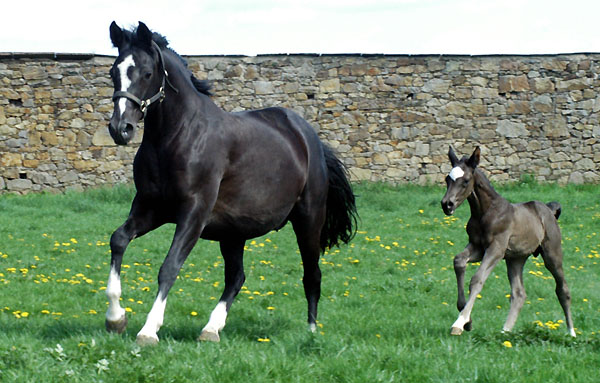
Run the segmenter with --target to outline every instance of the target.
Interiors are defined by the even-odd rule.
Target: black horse
[[[275,108],[227,114],[210,100],[210,85],[194,77],[181,57],[171,49],[163,36],[151,32],[143,22],[133,31],[122,30],[114,21],[110,27],[110,37],[119,54],[110,72],[115,88],[114,111],[108,128],[116,144],[129,143],[135,132],[135,125],[144,117],[144,134],[133,164],[136,193],[128,219],[111,236],[111,268],[106,292],[109,300],[106,322],[107,331],[123,332],[127,323],[125,311],[118,302],[121,294],[120,273],[123,254],[130,241],[166,223],[176,223],[176,229],[171,246],[158,274],[158,293],[145,324],[136,337],[139,344],[152,344],[158,342],[157,332],[162,324],[167,296],[185,260],[199,238],[218,241],[225,264],[225,289],[199,339],[219,342],[219,332],[224,326],[228,310],[244,282],[243,255],[245,241],[281,228],[290,220],[297,238],[304,269],[303,283],[308,304],[308,324],[315,331],[321,279],[318,263],[321,251],[340,242],[349,243],[356,230],[355,198],[343,166],[306,121],[289,109]]]

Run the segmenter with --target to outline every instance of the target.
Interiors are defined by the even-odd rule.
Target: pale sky
[[[109,39],[109,25],[114,19],[120,26],[131,27],[141,20],[151,29],[166,36],[175,50],[182,55],[242,55],[300,53],[454,54],[527,54],[600,52],[600,0],[316,0],[24,0],[9,0],[0,6],[3,16],[0,25],[0,52],[34,52],[117,54]]]

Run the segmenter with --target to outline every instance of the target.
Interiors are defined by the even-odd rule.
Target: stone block
[[[497,124],[496,132],[502,136],[509,138],[522,137],[530,135],[526,128],[524,123],[516,122],[509,120],[499,120]]]
[[[340,80],[337,78],[333,78],[335,79],[330,79],[321,81],[319,85],[319,92],[322,93],[336,93],[340,91]]]
[[[17,167],[22,165],[22,154],[18,153],[8,152],[0,155],[0,165],[3,167]]]
[[[530,91],[530,86],[526,74],[517,76],[500,76],[498,80],[498,92],[502,94],[513,92],[521,92]]]
[[[33,185],[32,181],[28,179],[10,179],[6,181],[6,189],[10,191],[16,191],[21,192],[26,191],[31,189]]]

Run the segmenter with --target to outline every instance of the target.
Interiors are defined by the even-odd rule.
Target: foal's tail
[[[554,201],[546,204],[550,209],[557,220],[558,220],[562,210],[560,203]]]
[[[339,244],[339,242],[348,243],[354,236],[356,232],[357,220],[358,216],[355,203],[355,196],[347,177],[347,173],[345,167],[328,146],[323,145],[324,154],[327,167],[329,184],[327,197],[326,212],[326,219],[321,233],[320,244],[322,251]]]

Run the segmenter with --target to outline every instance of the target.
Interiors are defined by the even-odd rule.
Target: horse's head
[[[164,85],[166,78],[166,73],[162,56],[160,49],[153,40],[153,34],[144,23],[140,22],[136,30],[132,32],[121,29],[114,21],[110,26],[110,36],[113,44],[118,50],[119,54],[110,71],[115,91],[113,95],[114,109],[109,125],[109,131],[116,144],[125,145],[133,138],[136,124],[144,117],[149,106],[164,97]]]
[[[459,160],[450,146],[448,154],[449,159],[452,165],[452,169],[446,178],[447,190],[441,202],[442,208],[446,215],[452,215],[455,211],[473,191],[475,183],[474,178],[475,170],[479,163],[480,159],[480,150],[478,146],[469,158],[465,157]]]

